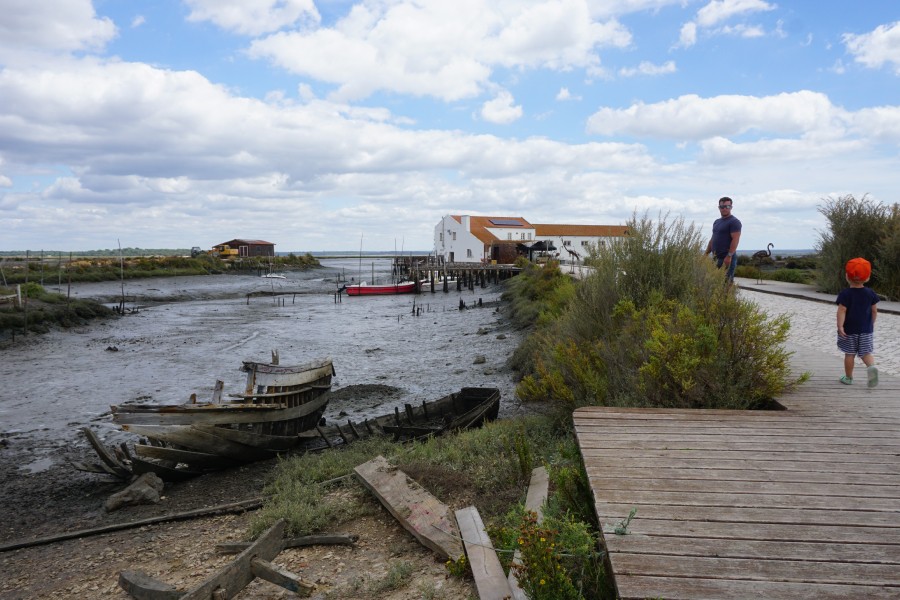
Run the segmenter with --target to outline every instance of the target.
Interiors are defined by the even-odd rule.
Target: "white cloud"
[[[131,24],[131,28],[137,28],[145,24],[146,20],[143,15],[137,15],[132,19]]]
[[[775,10],[776,6],[762,0],[713,0],[697,12],[697,23],[702,27],[711,27],[728,20],[735,16],[758,12]]]
[[[626,48],[631,42],[631,33],[616,20],[596,21],[591,15],[588,3],[583,0],[543,0],[527,3],[510,0],[498,2],[475,1],[458,3],[441,0],[423,0],[417,3],[360,3],[333,26],[306,31],[282,32],[253,41],[248,52],[251,57],[267,60],[293,73],[318,79],[339,86],[334,99],[345,100],[364,98],[379,90],[434,97],[449,101],[475,97],[492,86],[490,78],[497,68],[567,70],[572,68],[599,69],[598,49],[605,47]]]
[[[824,94],[808,91],[802,91],[763,97],[730,95],[702,98],[696,95],[686,95],[667,101],[651,104],[637,103],[625,109],[602,108],[588,119],[588,131],[601,135],[624,135],[647,136],[678,140],[699,140],[720,136],[737,136],[751,131],[784,135],[796,135],[817,131],[824,135],[840,135],[846,124],[846,115],[842,110],[834,106]]]
[[[680,31],[679,42],[678,46],[687,48],[696,44],[697,38],[697,25],[693,22],[688,22],[683,25]]]
[[[737,36],[747,38],[757,38],[765,35],[765,30],[761,26],[744,23],[718,27],[719,25],[735,17],[775,10],[778,6],[761,0],[713,0],[698,11],[695,21],[685,23],[681,28],[678,42],[675,47],[686,48],[694,46],[697,42],[699,29],[705,30],[708,34]],[[780,20],[776,26],[774,34],[778,37],[784,37]]]
[[[4,0],[0,17],[0,63],[11,63],[35,53],[48,53],[100,50],[117,35],[116,27],[110,19],[97,17],[90,0],[46,0],[39,2],[32,0]]]
[[[306,23],[316,24],[321,20],[313,0],[185,0],[191,10],[187,18],[191,21],[209,21],[226,30],[240,34],[253,36],[275,31],[294,25],[299,21]]]
[[[630,77],[639,75],[652,76],[664,75],[674,73],[678,70],[677,69],[674,61],[668,61],[661,65],[656,65],[647,61],[642,61],[637,68],[624,68],[620,69],[619,74],[624,77]]]
[[[880,26],[871,32],[859,35],[851,34],[843,34],[842,39],[849,53],[854,56],[856,61],[870,68],[880,68],[886,64],[892,65],[895,73],[900,75],[900,21]]]
[[[521,118],[523,111],[522,107],[514,104],[514,97],[507,91],[500,91],[495,98],[484,103],[481,110],[481,116],[486,121],[498,124],[509,124]]]
[[[583,98],[579,95],[572,95],[570,91],[567,87],[562,87],[557,94],[555,98],[558,101],[565,101],[580,100]]]

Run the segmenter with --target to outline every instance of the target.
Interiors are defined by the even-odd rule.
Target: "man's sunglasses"
[[[731,209],[732,207],[732,205],[718,205],[718,208],[721,209],[725,208],[726,209]]]

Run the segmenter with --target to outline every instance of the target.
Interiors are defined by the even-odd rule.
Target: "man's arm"
[[[729,265],[737,249],[741,233],[740,231],[736,231],[731,233],[731,240],[728,252],[722,264]]]

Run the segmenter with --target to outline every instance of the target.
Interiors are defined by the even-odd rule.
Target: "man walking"
[[[717,269],[724,265],[726,269],[726,278],[729,283],[733,282],[734,274],[737,263],[737,259],[735,255],[739,242],[742,226],[741,222],[732,214],[733,202],[730,197],[721,197],[718,202],[718,206],[721,216],[713,222],[713,232],[708,244],[705,255],[713,254],[716,260]]]

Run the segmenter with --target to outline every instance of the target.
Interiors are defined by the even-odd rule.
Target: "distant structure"
[[[584,256],[591,244],[605,245],[611,239],[628,235],[627,227],[600,225],[532,224],[522,217],[455,215],[445,215],[434,228],[434,255],[447,263],[472,263],[495,262],[499,264],[510,264],[519,256],[531,257],[535,251],[545,252],[560,246],[568,251],[569,256]]]
[[[259,240],[235,239],[214,246],[211,252],[223,258],[250,257],[273,257],[275,254],[275,244],[267,241]]]

